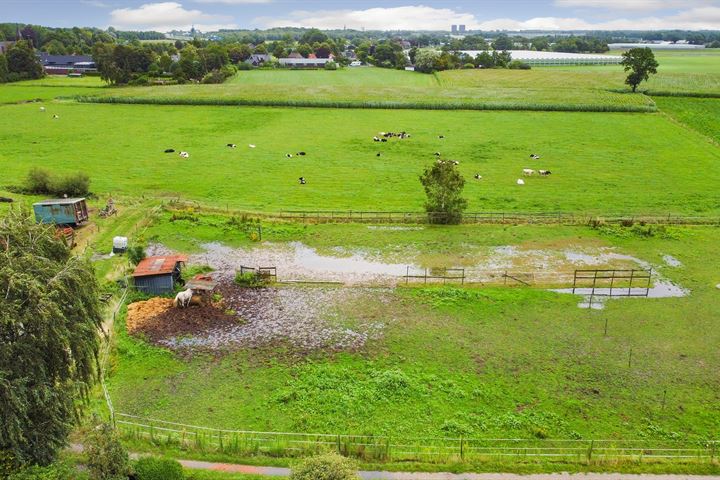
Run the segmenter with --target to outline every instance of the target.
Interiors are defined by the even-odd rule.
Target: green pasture
[[[59,97],[73,97],[79,95],[92,95],[105,91],[105,83],[98,77],[91,77],[73,78],[65,76],[48,76],[41,79],[5,84],[0,84],[0,104],[19,103],[33,101],[49,101]]]
[[[44,167],[61,174],[83,170],[91,176],[93,192],[101,194],[190,199],[211,206],[264,211],[349,209],[383,211],[421,211],[425,195],[417,178],[425,167],[436,160],[435,151],[460,162],[459,168],[467,181],[465,191],[470,211],[563,211],[601,213],[718,213],[720,206],[717,188],[720,172],[716,167],[720,152],[700,136],[658,114],[510,112],[448,112],[364,110],[105,105],[54,103],[41,113],[36,105],[4,105],[0,125],[0,166],[5,184],[20,184],[31,167]],[[381,143],[371,140],[380,131],[409,131],[412,138]],[[552,176],[527,178],[524,186],[515,185],[524,168],[549,169]],[[190,159],[163,153],[166,148],[190,152]],[[530,153],[540,154],[542,160],[530,161]],[[300,151],[308,153],[303,157],[285,157]],[[297,183],[300,176],[307,178],[307,185]],[[477,172],[484,177],[479,181],[472,178]],[[239,145],[236,149],[226,147],[227,142]]]
[[[655,100],[661,110],[676,120],[708,136],[716,142],[720,142],[720,123],[718,120],[720,117],[720,99],[714,98],[692,98],[670,97],[655,97]]]
[[[347,87],[427,87],[437,86],[437,82],[432,75],[423,75],[413,72],[406,71],[371,67],[349,67],[332,71],[320,70],[308,70],[286,69],[269,70],[261,69],[246,71],[240,71],[233,77],[228,80],[224,85],[280,86],[303,87],[322,87],[326,86]]]
[[[696,439],[715,438],[720,427],[717,394],[720,385],[713,365],[718,365],[720,332],[715,326],[720,276],[708,259],[714,256],[720,232],[717,228],[685,228],[649,237],[634,234],[632,230],[594,230],[578,227],[445,227],[408,231],[372,231],[364,225],[304,226],[295,231],[268,229],[270,242],[298,240],[320,247],[378,251],[391,256],[406,250],[430,257],[454,250],[468,252],[476,245],[557,245],[571,248],[589,245],[612,247],[651,262],[666,277],[692,292],[687,297],[663,299],[622,299],[608,302],[604,310],[592,311],[577,308],[578,297],[529,288],[402,288],[392,293],[392,301],[338,306],[343,319],[374,312],[387,326],[382,336],[357,352],[319,352],[301,355],[281,348],[242,350],[219,355],[178,356],[126,334],[122,323],[118,323],[117,351],[108,383],[116,410],[146,417],[219,428],[402,436],[516,438]],[[170,230],[155,230],[155,239],[172,245]],[[662,262],[663,255],[672,255],[683,263],[673,269]],[[229,237],[225,229],[216,227],[217,239]]]

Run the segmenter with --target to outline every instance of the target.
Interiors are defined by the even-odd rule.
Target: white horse
[[[193,294],[193,289],[188,289],[178,293],[173,301],[173,305],[176,307],[180,306],[181,308],[185,308],[190,304]]]

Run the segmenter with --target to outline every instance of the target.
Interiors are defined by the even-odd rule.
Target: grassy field
[[[0,121],[0,167],[5,171],[5,184],[19,184],[32,166],[44,166],[62,174],[83,169],[92,177],[92,189],[99,194],[185,198],[213,206],[275,211],[291,209],[422,210],[423,192],[417,179],[423,168],[435,160],[434,151],[461,162],[459,168],[468,180],[465,191],[470,210],[563,211],[606,213],[716,213],[720,210],[716,186],[720,175],[714,166],[720,156],[717,148],[660,115],[522,112],[436,112],[365,110],[104,105],[53,104],[43,113],[34,105],[6,105]],[[525,167],[552,170],[550,178],[530,178],[524,187],[515,184]],[[379,131],[409,131],[413,138],[382,143],[371,141]],[[162,152],[167,148],[190,151],[190,161]],[[285,158],[285,153],[308,152],[305,157]],[[540,153],[542,160],[529,161],[529,153]],[[298,185],[299,176],[307,177],[307,185]],[[476,172],[484,176],[480,182],[472,178]],[[226,148],[226,143],[237,143],[238,149]]]
[[[716,142],[720,142],[720,124],[718,121],[718,112],[720,112],[720,99],[706,98],[656,97],[655,100],[662,111],[666,113],[676,120],[708,136]]]
[[[77,95],[91,95],[103,92],[106,88],[105,83],[98,77],[71,78],[63,76],[49,76],[42,79],[26,81],[0,85],[0,104],[17,103],[32,101],[48,101],[60,97],[73,97]]]
[[[561,246],[568,248],[591,245],[613,247],[661,266],[664,254],[682,261],[680,268],[659,267],[662,274],[693,292],[688,297],[671,299],[626,299],[609,302],[603,311],[579,310],[577,298],[535,289],[505,289],[411,288],[395,290],[391,303],[342,306],[344,314],[351,318],[355,308],[377,313],[387,325],[384,335],[357,352],[313,353],[301,356],[282,348],[240,350],[217,356],[195,352],[191,357],[179,357],[127,335],[120,323],[117,352],[109,385],[117,410],[149,417],[217,427],[285,431],[432,436],[677,439],[714,437],[718,428],[718,379],[712,367],[720,360],[716,345],[720,338],[713,324],[717,301],[717,274],[708,260],[720,238],[718,228],[678,229],[670,237],[643,237],[571,227],[465,227],[373,232],[365,225],[324,225],[267,237],[281,242],[299,239],[315,247],[365,249],[394,256],[399,248],[430,258],[451,251],[471,252],[473,245]],[[162,229],[153,231],[159,240],[173,245]],[[216,237],[228,237],[226,232],[217,228]],[[602,333],[607,320],[608,336]]]
[[[322,87],[430,87],[438,85],[436,79],[431,75],[422,75],[412,72],[369,67],[361,67],[359,68],[345,68],[334,71],[316,70],[262,70],[240,71],[223,85],[276,86],[307,87],[317,88]]]

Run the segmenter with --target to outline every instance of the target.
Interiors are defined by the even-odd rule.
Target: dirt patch
[[[150,341],[157,344],[166,345],[168,338],[193,338],[199,335],[205,335],[208,330],[227,327],[237,325],[239,320],[236,316],[227,314],[212,304],[203,306],[192,306],[185,308],[177,308],[173,307],[166,310],[146,321],[135,330],[135,334],[141,334]]]
[[[148,323],[152,323],[157,316],[172,308],[173,300],[166,298],[153,298],[146,301],[135,302],[127,306],[127,329],[130,334],[134,334],[144,329]]]

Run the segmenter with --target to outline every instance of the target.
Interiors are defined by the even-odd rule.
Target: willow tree
[[[101,312],[98,300],[97,285],[91,265],[86,261],[72,256],[64,242],[56,238],[52,227],[35,224],[27,214],[12,212],[0,221],[0,453],[10,454],[20,463],[46,464],[52,461],[59,449],[63,447],[77,417],[79,404],[88,398],[89,389],[96,376],[99,345],[98,329],[101,322]]]
[[[461,222],[463,212],[467,206],[467,200],[461,196],[465,181],[456,167],[456,162],[438,159],[433,165],[426,168],[420,180],[425,190],[427,198],[425,208],[429,215],[430,223],[437,223],[456,224]]]

